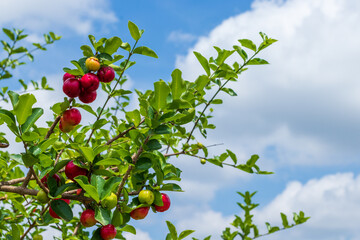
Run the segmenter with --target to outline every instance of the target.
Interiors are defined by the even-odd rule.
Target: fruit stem
[[[108,102],[112,97],[112,95],[120,81],[125,71],[130,59],[133,54],[133,52],[138,42],[138,40],[137,39],[132,48],[132,49],[129,53],[127,60],[126,58],[126,63],[118,79],[117,80],[115,85],[109,94],[96,119],[95,122],[99,120]],[[94,128],[93,128],[90,134],[88,139],[85,144],[85,146],[88,145],[95,130]]]

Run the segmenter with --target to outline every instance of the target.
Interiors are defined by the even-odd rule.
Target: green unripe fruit
[[[111,209],[115,208],[117,204],[117,198],[116,194],[112,193],[111,192],[110,196],[106,197],[102,202],[101,200],[101,203],[104,208]]]
[[[204,145],[202,143],[198,142],[197,145],[200,149],[204,148]]]
[[[64,148],[65,148],[66,144],[62,142],[57,140],[58,141],[55,141],[54,145],[53,143],[53,148],[56,150],[60,150]]]
[[[34,235],[33,238],[33,240],[43,240],[43,239],[42,235]]]
[[[148,190],[144,190],[140,191],[140,192],[138,196],[140,203],[145,203],[150,205],[154,202],[155,196],[154,198],[154,193],[152,191]]]
[[[200,163],[204,165],[205,163],[206,165],[206,159],[202,159],[201,158]]]
[[[41,203],[45,203],[49,202],[50,199],[49,198],[47,194],[44,190],[40,190],[37,194],[37,200]]]

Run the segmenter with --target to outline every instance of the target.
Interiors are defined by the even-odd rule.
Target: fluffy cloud
[[[241,82],[230,85],[240,96],[225,99],[225,104],[216,108],[214,120],[218,127],[215,135],[210,135],[210,139],[217,142],[221,141],[241,154],[258,153],[263,156],[268,148],[274,149],[275,157],[280,164],[338,164],[341,157],[343,163],[353,163],[358,155],[358,145],[360,138],[358,134],[360,117],[359,106],[360,82],[355,78],[358,68],[356,59],[360,53],[360,48],[356,47],[360,39],[360,30],[357,26],[359,21],[360,2],[352,0],[290,0],[286,1],[255,1],[250,11],[228,19],[212,30],[208,36],[200,38],[188,54],[177,58],[177,66],[183,71],[185,79],[194,79],[198,74],[204,72],[191,51],[196,50],[207,56],[215,55],[215,50],[211,47],[215,45],[225,48],[231,48],[240,38],[259,39],[257,32],[262,31],[279,41],[260,55],[270,61],[271,65],[251,68],[244,73]]]
[[[255,213],[257,223],[262,223],[269,221],[274,224],[281,225],[279,212],[284,212],[291,218],[293,212],[298,212],[302,210],[311,218],[307,223],[294,229],[274,235],[271,239],[317,239],[321,240],[350,239],[359,239],[360,235],[360,231],[358,227],[359,218],[358,213],[360,209],[359,203],[360,199],[360,175],[356,176],[351,173],[339,173],[325,176],[320,179],[313,179],[304,184],[296,181],[288,183],[286,189],[261,210]]]
[[[70,1],[72,0],[57,1],[51,2],[53,1],[39,0],[35,1],[13,0],[5,0],[0,2],[0,19],[1,25],[11,24],[11,27],[17,27],[25,28],[33,32],[41,32],[53,30],[53,31],[57,32],[70,29],[78,34],[85,35],[94,29],[94,22],[112,23],[118,20],[115,15],[110,9],[108,1],[104,0],[100,1],[90,0]],[[32,37],[36,39],[38,37],[34,36]]]

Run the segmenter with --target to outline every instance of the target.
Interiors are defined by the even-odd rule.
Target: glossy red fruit
[[[50,206],[49,211],[49,213],[51,217],[61,219],[52,209]],[[68,199],[60,199],[66,202],[68,205],[70,202],[70,200]]]
[[[63,81],[64,83],[67,79],[72,78],[77,78],[75,76],[69,73],[65,73],[63,76]]]
[[[102,67],[98,70],[97,75],[99,77],[99,81],[107,83],[112,81],[115,77],[115,72],[113,68],[109,66],[106,66]]]
[[[99,86],[99,80],[98,76],[92,73],[86,73],[80,80],[81,87],[85,89],[85,90],[89,92],[97,90]]]
[[[69,132],[74,129],[75,126],[70,124],[69,123],[64,121],[63,118],[64,117],[61,117],[59,123],[59,129],[63,132],[65,133]]]
[[[83,102],[84,103],[90,103],[94,101],[96,99],[97,95],[96,91],[88,92],[84,90],[82,91],[81,92],[79,96],[79,100]]]
[[[94,210],[90,209],[86,209],[81,215],[80,220],[81,224],[85,227],[91,227],[95,225],[97,221],[96,221],[95,217],[95,213]]]
[[[169,209],[170,207],[170,199],[168,195],[164,193],[161,193],[162,196],[163,206],[160,206],[154,205],[157,212],[163,212]]]
[[[82,175],[86,176],[88,174],[88,170],[84,168],[82,168],[74,164],[73,161],[70,161],[65,167],[65,173],[68,178],[72,180],[74,180],[74,178],[80,175]]]
[[[44,185],[44,186],[48,188],[47,182],[49,174],[46,174],[42,179],[41,177],[41,181]],[[56,174],[55,173],[52,177],[56,180],[57,184],[59,185],[61,181],[60,177]]]
[[[63,91],[68,97],[73,98],[77,97],[80,95],[81,87],[80,82],[78,79],[74,78],[68,78],[63,84]]]
[[[111,224],[110,224],[103,226],[100,230],[100,234],[102,238],[102,239],[107,240],[114,239],[116,235],[117,232],[115,227]]]
[[[149,211],[150,207],[142,207],[135,209],[130,212],[130,216],[134,219],[137,220],[144,219],[147,215]]]
[[[62,119],[63,117],[63,122],[65,122],[69,124],[75,126],[73,125],[78,125],[81,121],[81,115],[79,110],[75,108],[73,108],[66,110],[63,114]]]

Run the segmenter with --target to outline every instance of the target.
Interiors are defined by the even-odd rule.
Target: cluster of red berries
[[[96,90],[98,89],[100,81],[107,83],[112,81],[115,77],[115,73],[113,68],[109,66],[101,66],[99,60],[95,57],[90,57],[85,60],[85,65],[89,72],[85,74],[80,78],[69,73],[65,73],[63,77],[63,90],[66,95],[71,98],[79,97],[79,100],[84,103],[89,103],[93,102],[96,98],[97,94]],[[93,73],[97,71],[97,75]]]
[[[149,190],[142,190],[139,194],[139,202],[151,205],[152,204],[157,212],[162,212],[167,211],[170,207],[170,203],[171,205],[170,199],[168,195],[164,193],[162,193],[161,192],[163,205],[161,206],[154,204],[153,204],[154,200],[154,196],[152,192]],[[144,219],[147,215],[149,211],[150,207],[151,206],[146,206],[144,207],[136,208],[130,212],[130,216],[134,219],[137,220]]]

